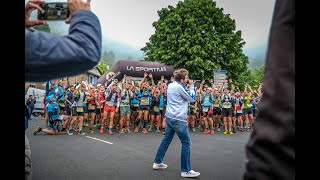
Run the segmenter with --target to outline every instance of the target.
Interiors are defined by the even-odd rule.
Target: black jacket
[[[254,130],[246,147],[246,153],[248,160],[244,179],[273,180],[295,179],[295,0],[277,0],[275,5],[267,56],[265,73],[263,81],[263,95],[258,105],[259,112],[254,125]]]

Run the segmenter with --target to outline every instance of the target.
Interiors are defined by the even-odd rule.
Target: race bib
[[[214,104],[214,107],[219,107],[221,105],[218,104]]]
[[[210,107],[203,107],[203,112],[208,112],[209,108]]]
[[[98,105],[98,109],[102,109],[103,107],[103,105],[99,106]]]
[[[57,103],[60,105],[58,106],[65,107],[65,103],[61,102]]]
[[[231,108],[231,103],[224,103],[223,106],[223,108],[227,108],[225,109]]]
[[[152,109],[154,109],[154,112],[157,112],[155,113],[159,112],[159,108],[156,106]]]
[[[241,106],[236,106],[235,110],[241,110]]]
[[[88,107],[89,110],[95,110],[96,109],[95,105],[91,104],[89,104]]]
[[[83,110],[84,112],[83,107],[77,107],[76,110],[78,112],[83,112]]]
[[[237,110],[237,113],[242,113],[242,110]]]
[[[249,107],[250,109],[253,105],[250,103],[246,105]]]
[[[159,110],[163,110],[163,107],[160,107]]]
[[[141,100],[141,105],[149,105],[149,97],[143,97]]]
[[[139,105],[137,104],[132,105],[135,107],[139,107]]]

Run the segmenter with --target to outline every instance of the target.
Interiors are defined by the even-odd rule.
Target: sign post
[[[227,80],[227,70],[214,70],[214,82],[215,86],[222,86],[224,80]],[[228,83],[227,81],[224,85],[225,89],[226,88],[228,87]]]

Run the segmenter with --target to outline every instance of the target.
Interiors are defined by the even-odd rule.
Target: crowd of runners
[[[145,73],[143,79],[139,82],[133,82],[132,77],[126,76],[119,83],[117,79],[113,79],[110,84],[102,84],[94,85],[90,84],[85,81],[71,85],[66,78],[60,80],[50,81],[46,82],[45,117],[46,127],[37,126],[34,132],[34,135],[41,132],[53,135],[56,134],[65,134],[72,135],[76,133],[83,135],[86,133],[107,133],[111,136],[114,132],[125,133],[138,133],[141,131],[145,134],[153,131],[160,133],[165,134],[166,123],[165,119],[167,86],[170,82],[163,77],[155,84],[152,74]],[[229,80],[229,85],[231,84],[231,91],[224,87],[225,80],[221,86],[216,86],[211,79],[209,83],[204,80],[200,84],[200,88],[196,88],[192,91],[196,93],[197,101],[189,104],[187,122],[191,132],[201,131],[204,134],[214,134],[221,131],[225,134],[233,134],[237,132],[248,131],[252,131],[255,117],[258,112],[257,105],[262,94],[262,84],[256,89],[252,89],[250,85],[246,84],[243,92]],[[196,82],[189,79],[189,86]],[[190,91],[188,84],[186,89]]]

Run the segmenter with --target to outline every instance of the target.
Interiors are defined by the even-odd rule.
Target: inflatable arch
[[[120,60],[98,79],[97,83],[100,84],[110,83],[113,77],[114,78],[120,80],[122,79],[124,75],[135,77],[143,77],[145,72],[150,73],[152,73],[154,79],[157,80],[161,79],[162,74],[166,79],[170,79],[173,75],[174,70],[173,66],[170,66],[156,62],[140,61],[124,60]]]

